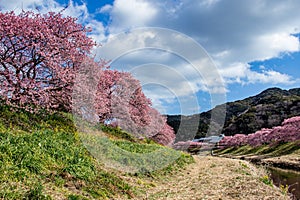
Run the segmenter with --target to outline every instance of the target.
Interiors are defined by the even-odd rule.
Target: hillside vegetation
[[[1,104],[0,109],[0,199],[87,199],[130,198],[134,197],[139,190],[135,187],[130,185],[120,174],[124,174],[128,177],[140,175],[143,176],[146,172],[139,172],[134,174],[122,173],[112,169],[105,167],[101,161],[95,159],[82,143],[80,136],[81,133],[77,132],[71,114],[60,112],[56,112],[50,113],[43,111],[33,114],[24,110],[17,109]],[[102,126],[105,136],[104,140],[109,141],[115,144],[120,148],[137,153],[141,154],[162,149],[169,154],[174,154],[174,150],[162,146],[148,140],[142,141],[138,140],[129,134],[118,129],[109,127]],[[157,176],[170,173],[178,168],[181,168],[192,161],[190,156],[181,153],[178,159],[165,168],[155,172],[147,172],[148,175]]]
[[[226,103],[226,116],[224,126],[222,132],[226,135],[233,135],[241,133],[244,134],[248,134],[253,133],[263,128],[271,128],[280,125],[284,119],[300,115],[300,88],[298,88],[287,90],[283,90],[279,88],[271,88],[264,91],[259,94],[242,100]],[[220,105],[209,111],[200,114],[188,116],[174,115],[176,116],[168,116],[167,123],[174,128],[177,135],[176,141],[185,141],[184,138],[192,139],[194,136],[197,138],[203,137],[207,134],[209,126],[218,122],[211,122],[211,112],[217,112],[225,105]],[[195,131],[190,129],[195,126],[197,123],[198,127]],[[188,127],[181,127],[181,125],[186,126]],[[193,126],[189,125],[193,123]]]

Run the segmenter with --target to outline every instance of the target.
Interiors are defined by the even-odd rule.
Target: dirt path
[[[251,199],[255,200],[262,199],[277,200],[290,198],[286,195],[282,194],[278,188],[265,184],[261,179],[267,180],[263,169],[258,169],[251,164],[249,162],[225,158],[206,156],[194,156],[195,162],[187,167],[187,168],[170,176],[157,180],[150,179],[143,182],[137,180],[140,187],[144,189],[144,193],[139,195],[136,199],[143,199],[154,200],[158,199],[171,200],[202,200],[207,199],[216,200],[239,199]]]

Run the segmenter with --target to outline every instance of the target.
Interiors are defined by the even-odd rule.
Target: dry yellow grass
[[[167,177],[156,179],[150,178],[146,180],[145,179],[131,178],[130,182],[136,186],[141,188],[144,192],[138,195],[135,199],[143,200],[208,200],[231,200],[235,199],[250,200],[257,200],[261,199],[268,200],[278,200],[289,199],[289,197],[282,194],[280,190],[274,186],[268,185],[262,182],[261,178],[266,177],[266,173],[264,169],[258,168],[246,161],[242,161],[233,159],[207,156],[194,156],[196,162],[186,167],[187,168]]]

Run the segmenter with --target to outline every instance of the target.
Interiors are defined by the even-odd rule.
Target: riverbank
[[[265,158],[262,156],[257,156],[246,158],[247,159],[252,162],[259,164],[266,165],[278,168],[285,169],[293,170],[298,171],[300,172],[300,155],[283,155],[285,156],[281,156],[275,157]]]
[[[216,155],[220,157],[232,158],[235,159],[246,160],[256,164],[269,166],[283,169],[287,169],[296,171],[300,171],[300,147],[299,142],[288,143],[270,146],[266,145],[254,148],[249,146],[245,146],[238,148],[230,148],[223,150],[216,151]]]
[[[241,160],[245,160],[255,164],[259,166],[263,166],[268,169],[273,182],[277,186],[283,190],[290,193],[294,195],[293,199],[300,199],[299,186],[300,162],[300,149],[299,140],[294,142],[285,143],[274,145],[265,145],[257,147],[252,147],[248,145],[240,147],[234,147],[216,151],[217,155],[220,157],[224,157],[232,159]]]
[[[219,157],[222,157],[234,159],[246,160],[258,165],[264,165],[270,167],[276,167],[276,168],[292,170],[300,172],[300,155],[287,155],[274,157],[270,157],[262,155],[247,155],[243,156],[231,155],[219,155]]]
[[[247,161],[226,158],[207,156],[199,156],[195,155],[194,157],[195,163],[189,165],[185,168],[176,173],[165,176],[154,178],[150,177],[146,178],[130,177],[125,177],[129,183],[140,189],[140,191],[136,199],[153,200],[189,200],[212,199],[229,199],[246,199],[250,200],[259,199],[268,199],[272,200],[277,199],[290,199],[288,195],[283,193],[279,188],[273,186],[272,182],[263,168],[259,168]]]
[[[291,170],[285,170],[277,168],[272,167],[268,167],[270,168],[267,168],[270,173],[270,176],[273,182],[273,184],[285,191],[288,192],[293,195],[293,199],[295,200],[300,199],[300,172],[298,172]]]

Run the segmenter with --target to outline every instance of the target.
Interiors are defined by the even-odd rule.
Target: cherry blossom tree
[[[176,135],[175,137],[174,129],[167,124],[167,119],[166,117],[161,115],[156,109],[152,108],[151,107],[150,113],[150,117],[151,121],[149,125],[145,127],[145,129],[147,132],[148,137],[160,144],[169,146],[174,143]]]
[[[86,35],[90,30],[77,23],[75,18],[69,17],[64,17],[59,13],[36,14],[32,12],[23,12],[17,16],[14,12],[0,13],[0,97],[11,104],[29,109],[33,106],[66,111],[73,111],[83,113],[86,118],[102,123],[113,120],[123,129],[142,137],[147,137],[167,146],[174,141],[175,136],[171,127],[166,124],[166,119],[157,111],[151,107],[151,101],[144,95],[140,82],[127,72],[121,72],[105,68],[106,62],[95,62],[90,56],[91,49],[96,44]]]
[[[98,113],[100,122],[104,122],[108,120],[114,119],[118,119],[120,123],[123,121],[129,122],[127,121],[130,120],[135,124],[142,126],[148,124],[150,121],[149,114],[149,110],[151,105],[151,101],[146,97],[142,91],[142,88],[139,81],[132,76],[129,72],[120,72],[116,70],[112,70],[106,69],[101,72],[96,94],[96,104],[95,104],[97,115]]]
[[[104,67],[105,63],[96,63],[91,60],[87,60],[82,66],[77,75],[75,88],[74,89],[73,103],[74,107],[72,110],[82,114],[85,118],[95,122],[98,121],[101,123],[112,124],[113,126],[117,126],[141,139],[146,138],[150,138],[163,145],[169,145],[173,143],[175,136],[173,129],[166,123],[166,117],[162,116],[157,110],[151,107],[151,101],[147,98],[143,92],[139,81],[133,77],[130,73],[113,70]]]
[[[64,17],[59,13],[50,12],[44,15],[31,12],[23,12],[17,16],[14,12],[8,12],[6,13],[0,13],[0,88],[0,96],[9,103],[21,105],[33,105],[64,110],[70,110],[70,106],[73,82],[76,71],[82,62],[90,52],[94,44],[92,40],[86,36],[88,29],[77,23],[75,18],[69,17]]]
[[[107,69],[102,71],[96,95],[96,111],[100,121],[103,123],[108,120],[112,121],[124,130],[133,134],[139,138],[150,138],[161,144],[166,145],[173,143],[175,136],[173,129],[167,125],[165,117],[160,114],[157,110],[151,107],[151,101],[147,98],[143,92],[139,81],[133,77],[130,73]]]
[[[103,122],[99,120],[99,117],[97,113],[101,112],[102,113],[108,112],[108,102],[109,100],[107,96],[96,96],[96,94],[99,90],[98,89],[98,85],[99,79],[105,67],[106,63],[102,61],[96,62],[91,58],[86,58],[82,63],[78,70],[74,81],[75,83],[73,87],[72,102],[72,111],[75,116],[93,123]],[[108,81],[103,80],[104,83]]]
[[[171,146],[173,143],[175,139],[175,136],[173,128],[171,127],[165,122],[163,125],[163,127],[158,133],[151,137],[149,137],[158,143],[167,146]]]
[[[284,121],[281,126],[274,127],[271,129],[262,129],[251,134],[247,135],[237,134],[233,136],[227,136],[223,138],[220,142],[220,145],[224,147],[225,148],[227,147],[240,146],[248,144],[252,146],[259,146],[265,144],[276,144],[282,142],[292,142],[300,140],[300,116],[296,116],[298,117],[294,117],[284,120]]]

